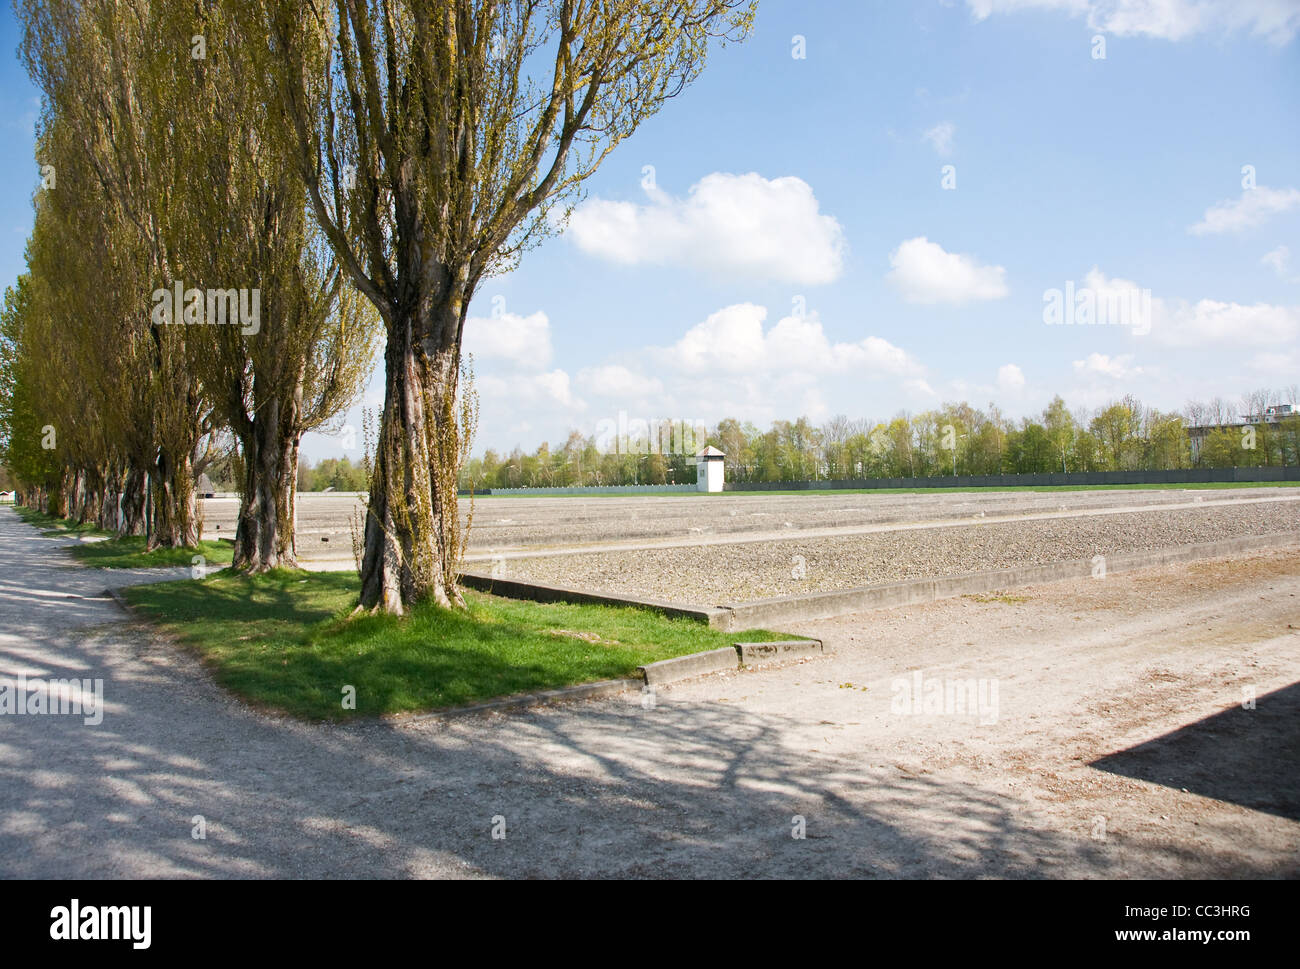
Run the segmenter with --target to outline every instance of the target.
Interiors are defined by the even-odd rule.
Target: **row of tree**
[[[128,535],[147,534],[149,546],[194,546],[199,536],[195,478],[223,452],[233,452],[242,501],[235,539],[235,566],[252,572],[294,563],[293,508],[300,437],[325,426],[356,398],[377,351],[378,316],[351,284],[309,214],[303,181],[270,130],[281,123],[262,101],[244,39],[220,8],[203,4],[43,0],[19,6],[24,31],[21,53],[45,100],[36,140],[42,174],[25,273],[6,293],[3,314],[3,460],[20,483],[21,500]]]
[[[1182,413],[1160,412],[1129,396],[1092,411],[1070,409],[1059,395],[1038,415],[1011,421],[993,404],[982,410],[963,402],[916,414],[901,413],[889,421],[853,420],[840,415],[818,426],[806,419],[774,422],[768,430],[732,419],[723,420],[701,440],[725,452],[728,480],[757,482],[1012,473],[1300,465],[1300,414],[1267,413],[1280,404],[1297,405],[1297,387],[1281,391],[1257,391],[1243,396],[1240,406],[1220,399],[1189,403]],[[690,483],[696,481],[694,455],[669,452],[646,439],[611,454],[599,448],[597,440],[574,430],[562,447],[543,444],[531,455],[518,448],[506,456],[491,450],[467,463],[461,483],[466,487],[493,488]]]
[[[236,448],[241,497],[236,565],[262,569],[291,561],[294,482],[301,434],[328,421],[354,393],[382,325],[385,379],[364,530],[360,605],[399,614],[419,600],[464,604],[455,583],[463,541],[456,490],[476,416],[460,350],[469,304],[481,283],[561,224],[583,184],[616,146],[700,74],[715,39],[743,40],[753,24],[753,0],[244,0],[18,0],[23,56],[44,97],[38,151],[44,175],[25,276],[5,296],[0,447],[27,500],[129,533],[146,527],[152,544],[191,544],[197,539],[194,475],[227,436]],[[240,309],[239,326],[213,320],[231,292],[226,315]]]

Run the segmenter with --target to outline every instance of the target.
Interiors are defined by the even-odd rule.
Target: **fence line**
[[[977,487],[1025,487],[1087,485],[1175,484],[1300,481],[1300,467],[1252,467],[1244,468],[1147,470],[1088,472],[1065,472],[927,477],[915,477],[767,482],[725,482],[724,491],[869,490],[876,489]]]
[[[800,491],[805,490],[845,490],[1039,487],[1052,486],[1229,483],[1262,483],[1282,481],[1300,481],[1300,467],[1252,467],[1248,468],[1188,469],[1085,472],[1063,472],[981,475],[761,482],[724,482],[724,492]],[[596,494],[699,494],[696,484],[642,485],[493,488],[475,490],[474,495],[544,496]]]

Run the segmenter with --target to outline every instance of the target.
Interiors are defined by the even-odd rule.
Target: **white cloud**
[[[574,386],[597,403],[579,418],[573,415],[566,423],[590,434],[602,422],[626,412],[628,418],[716,421],[729,416],[766,426],[773,420],[805,415],[815,420],[869,406],[895,405],[899,395],[935,397],[933,390],[924,382],[925,368],[907,352],[877,335],[838,342],[829,337],[816,311],[788,315],[769,325],[767,308],[753,303],[740,303],[718,309],[665,345],[651,346],[578,372]]]
[[[1183,300],[1173,304],[1153,300],[1154,317],[1151,333],[1166,345],[1183,347],[1217,345],[1274,345],[1300,339],[1300,308],[1258,303],[1250,305],[1206,299],[1192,303]]]
[[[1238,347],[1284,343],[1300,338],[1300,307],[1258,303],[1250,305],[1211,299],[1190,300],[1153,297],[1131,280],[1107,277],[1095,266],[1085,277],[1085,286],[1076,291],[1076,302],[1085,287],[1092,292],[1092,323],[1098,325],[1124,325],[1136,339],[1149,336],[1156,343],[1171,347],[1192,348],[1217,346]],[[1087,368],[1102,373],[1095,364]]]
[[[1136,282],[1120,278],[1108,278],[1095,266],[1084,276],[1084,285],[1076,290],[1075,296],[1076,304],[1083,298],[1091,297],[1089,306],[1094,324],[1133,326],[1134,332],[1144,335],[1150,331],[1155,301],[1151,299],[1150,292],[1139,287]],[[1083,312],[1076,309],[1076,314]]]
[[[863,371],[901,375],[920,371],[920,367],[905,351],[874,335],[853,343],[830,343],[816,312],[783,318],[765,333],[766,308],[750,303],[726,306],[686,332],[675,345],[661,352],[665,362],[693,375],[710,372],[747,375],[776,374],[792,380],[803,374],[825,374]]]
[[[1089,28],[1121,36],[1142,36],[1177,41],[1207,32],[1225,33],[1244,29],[1277,45],[1288,43],[1300,28],[1300,7],[1291,0],[967,0],[967,4],[977,22],[993,15],[1032,9],[1059,11],[1071,17],[1085,17]]]
[[[999,368],[997,376],[998,388],[1005,393],[1016,393],[1023,389],[1026,381],[1022,371],[1017,365],[1008,363]]]
[[[497,406],[513,406],[558,405],[564,408],[577,411],[585,409],[586,403],[572,393],[569,375],[563,370],[557,369],[549,372],[527,375],[516,374],[505,377],[490,374],[476,377],[476,387],[482,403],[489,400]]]
[[[1291,254],[1288,246],[1280,245],[1264,255],[1261,259],[1261,264],[1271,268],[1278,277],[1287,281],[1299,281],[1300,277],[1291,272]]]
[[[804,394],[799,407],[799,413],[815,423],[820,423],[831,417],[831,412],[823,394],[818,388],[814,387],[808,389]]]
[[[477,361],[503,360],[523,370],[542,370],[550,363],[552,356],[549,319],[544,312],[539,311],[527,316],[506,313],[499,316],[466,319],[464,335],[465,352],[472,353]]]
[[[1293,351],[1285,352],[1262,352],[1255,355],[1251,360],[1249,365],[1251,369],[1259,373],[1271,376],[1279,376],[1293,380],[1295,375],[1300,368],[1300,355]]]
[[[610,364],[584,369],[578,373],[578,381],[588,392],[598,396],[627,398],[628,397],[648,397],[662,394],[664,389],[660,379],[635,373],[623,365]]]
[[[562,370],[557,370],[538,375],[534,379],[540,392],[566,406],[575,407],[582,409],[586,405],[573,396],[570,389],[570,381],[567,373]]]
[[[1114,357],[1094,352],[1084,359],[1073,361],[1073,368],[1076,373],[1083,375],[1100,375],[1120,380],[1139,375],[1143,372],[1143,368],[1132,366],[1133,355],[1119,355]]]
[[[970,256],[946,252],[941,246],[922,236],[904,241],[890,256],[891,270],[886,276],[908,302],[928,304],[943,303],[961,304],[973,301],[1000,299],[1006,297],[1005,270],[1002,266],[985,266],[978,263]]]
[[[1189,228],[1190,232],[1197,235],[1238,232],[1257,226],[1273,216],[1300,207],[1300,189],[1293,188],[1277,189],[1258,186],[1252,189],[1244,189],[1239,199],[1221,201],[1207,209],[1202,220]]]
[[[948,121],[943,121],[926,131],[923,135],[923,140],[930,142],[936,152],[941,156],[949,156],[952,151],[955,132],[955,125]]]
[[[691,187],[687,199],[675,199],[658,189],[651,189],[648,205],[593,199],[579,206],[570,216],[569,233],[582,251],[622,265],[675,265],[805,284],[829,283],[841,275],[846,244],[843,231],[836,218],[821,214],[811,186],[793,175],[769,180],[755,173],[740,175],[713,172]]]

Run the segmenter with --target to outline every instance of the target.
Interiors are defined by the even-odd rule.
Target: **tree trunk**
[[[176,457],[165,450],[160,450],[156,464],[149,470],[152,487],[153,522],[148,544],[149,551],[161,547],[198,547],[198,516],[190,453],[186,450]]]
[[[244,476],[232,567],[243,572],[257,573],[278,567],[297,567],[294,521],[297,474],[298,435],[293,428],[297,421],[297,401],[285,406],[278,400],[268,400],[256,412],[246,434],[242,436]]]
[[[67,493],[67,502],[66,517],[78,524],[84,523],[87,519],[88,490],[85,472],[78,470],[72,473]]]
[[[455,394],[458,369],[456,345],[459,302],[447,304],[427,317],[438,322],[435,338],[417,339],[417,313],[413,311],[390,327],[386,351],[386,386],[364,533],[364,552],[361,570],[361,607],[402,615],[415,603],[431,600],[445,607],[465,605],[457,587],[447,529],[456,527],[457,499],[453,474],[450,494],[435,466],[440,460],[437,441],[447,410],[442,403]]]
[[[98,497],[96,521],[98,527],[108,531],[117,531],[120,522],[121,494],[125,475],[122,467],[110,467],[103,473],[103,486]]]
[[[141,535],[145,534],[145,513],[147,473],[142,469],[132,466],[126,473],[120,498],[117,530],[118,536]]]

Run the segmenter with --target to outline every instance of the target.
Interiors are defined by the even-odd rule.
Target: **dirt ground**
[[[1300,875],[1300,547],[1233,559],[1219,559],[1094,580],[1066,582],[809,623],[797,629],[836,646],[836,658],[774,673],[738,674],[724,698],[760,715],[796,706],[820,710],[820,720],[790,735],[791,744],[806,744],[808,753],[875,768],[882,780],[912,791],[911,823],[948,843],[952,862],[967,858],[977,873],[1036,872],[1055,876],[1190,877],[1226,878]],[[897,680],[919,669],[927,678],[997,680],[997,716],[896,714]],[[879,865],[895,874],[939,873],[949,866],[913,868],[917,857],[886,850]],[[1036,835],[995,839],[998,855],[989,857],[990,838],[1009,817]],[[681,692],[681,700],[711,689],[702,683]],[[1035,856],[1041,838],[1052,841],[1057,850]],[[969,815],[957,818],[953,809],[965,799]]]
[[[103,677],[106,714],[98,727],[71,716],[0,716],[0,875],[8,877],[918,877],[1297,877],[1300,860],[1300,547],[821,621],[791,630],[825,637],[831,656],[788,666],[705,678],[657,691],[507,714],[334,726],[303,723],[252,712],[215,686],[191,658],[127,619],[103,593],[104,585],[148,580],[146,573],[105,573],[76,565],[49,540],[0,510],[0,675]],[[925,699],[931,682],[974,681],[983,712],[929,713],[900,699],[919,672]]]

